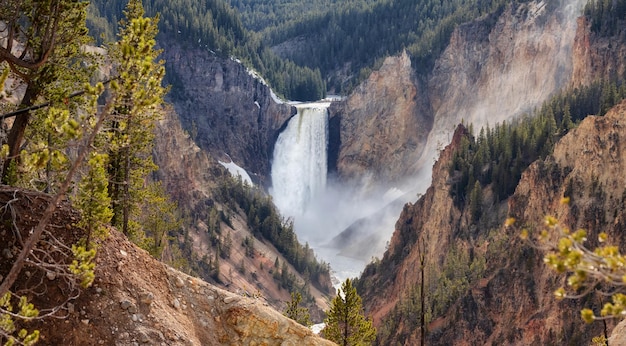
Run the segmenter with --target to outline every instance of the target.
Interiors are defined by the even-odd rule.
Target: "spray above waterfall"
[[[401,191],[389,191],[383,190],[368,196],[358,189],[327,178],[328,116],[329,101],[297,105],[297,114],[291,118],[275,144],[272,166],[272,186],[269,190],[274,202],[283,216],[293,218],[294,228],[301,242],[307,242],[323,260],[331,264],[336,277],[341,281],[349,277],[357,276],[370,258],[347,253],[343,254],[341,247],[335,247],[332,243],[333,238],[345,230],[357,220],[373,215],[378,215],[376,232],[380,233],[380,244],[390,237],[394,222],[399,217],[399,209],[388,215],[379,212],[391,201],[384,196],[394,199]],[[369,254],[378,248],[378,240],[367,238],[368,243],[361,253]],[[364,244],[350,243],[359,247]],[[380,249],[375,255],[383,254]]]

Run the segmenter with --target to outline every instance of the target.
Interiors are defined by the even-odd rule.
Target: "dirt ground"
[[[80,240],[85,233],[74,225],[80,216],[64,202],[58,208],[33,254],[53,253],[46,261],[56,265],[43,270],[29,264],[21,272],[14,286],[14,293],[27,296],[41,314],[47,313],[53,315],[44,319],[31,321],[20,326],[32,331],[36,329],[41,333],[39,345],[227,345],[256,344],[260,345],[289,344],[324,345],[329,343],[313,335],[310,330],[284,317],[259,296],[248,297],[228,292],[180,272],[154,259],[145,251],[132,244],[123,234],[111,228],[108,238],[98,241],[96,260],[95,280],[89,288],[83,289],[71,285],[71,280],[65,280],[62,274],[72,257],[64,255],[70,245]],[[49,201],[48,195],[0,186],[0,215],[2,219],[0,231],[0,275],[5,278],[30,231],[35,227]],[[66,251],[57,251],[56,246]],[[55,275],[50,275],[55,270],[59,272]]]

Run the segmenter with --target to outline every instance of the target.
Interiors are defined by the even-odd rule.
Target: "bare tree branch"
[[[109,102],[100,114],[96,123],[92,131],[87,139],[83,144],[65,179],[59,189],[57,193],[52,199],[48,205],[39,222],[33,231],[31,236],[27,240],[12,267],[10,271],[0,285],[0,297],[8,292],[17,278],[19,273],[23,268],[27,258],[30,254],[42,235],[46,226],[48,225],[57,206],[64,198],[67,191],[72,181],[74,176],[78,170],[87,154],[91,151],[93,143],[104,121],[110,113],[113,102]]]

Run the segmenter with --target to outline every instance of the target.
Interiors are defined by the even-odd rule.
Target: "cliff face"
[[[222,176],[230,174],[206,150],[202,150],[182,128],[178,115],[171,109],[164,119],[160,121],[156,127],[154,154],[155,163],[159,166],[156,176],[173,200],[177,202],[180,210],[185,211],[190,216],[184,234],[177,235],[177,240],[184,243],[187,260],[196,262],[200,268],[207,265],[207,259],[215,258],[216,251],[214,241],[210,239],[207,222],[212,207],[229,215],[230,225],[222,220],[220,224],[222,242],[228,233],[233,245],[229,257],[219,259],[219,274],[217,279],[209,277],[204,271],[196,274],[232,292],[261,292],[269,305],[281,311],[286,303],[291,300],[289,291],[281,288],[273,276],[274,261],[278,258],[281,263],[289,263],[280,252],[263,238],[259,238],[254,241],[255,256],[251,258],[245,254],[245,249],[241,246],[246,238],[254,239],[257,233],[248,228],[247,217],[240,209],[220,202],[216,196]],[[323,312],[328,308],[328,294],[321,292],[311,284],[309,289],[314,301],[309,304],[312,320],[321,321]],[[306,281],[292,266],[288,265],[289,270],[295,277],[298,283]],[[331,287],[330,277],[319,278],[327,287]],[[166,250],[164,260],[175,260],[170,252]],[[243,266],[245,270],[239,270]]]
[[[331,124],[335,121],[339,122],[339,148],[331,148],[331,152],[338,149],[337,170],[345,180],[359,180],[366,185],[371,181],[393,181],[412,173],[417,169],[411,164],[416,162],[420,155],[432,122],[428,103],[422,97],[425,93],[412,70],[409,56],[404,52],[401,56],[387,58],[380,69],[372,73],[366,82],[361,84],[345,102],[331,106]]]
[[[565,281],[542,263],[543,251],[518,239],[520,228],[499,226],[491,230],[471,227],[468,221],[466,208],[458,209],[450,199],[447,169],[454,149],[463,133],[459,130],[455,134],[451,145],[445,149],[433,169],[433,184],[416,204],[405,206],[387,253],[378,265],[367,268],[361,280],[365,305],[380,326],[387,316],[402,320],[389,340],[419,340],[419,325],[402,314],[391,314],[394,308],[407,307],[412,293],[421,282],[420,255],[425,254],[426,307],[432,315],[428,325],[427,344],[453,344],[458,345],[497,344],[581,344],[604,332],[600,322],[587,325],[580,319],[579,311],[584,305],[598,310],[606,298],[592,294],[582,301],[557,301],[551,293]],[[545,215],[553,215],[571,229],[583,228],[589,231],[588,239],[595,239],[600,231],[607,232],[614,243],[624,246],[623,234],[626,230],[626,214],[622,208],[623,196],[626,186],[621,172],[626,168],[626,144],[621,140],[626,134],[626,103],[622,103],[603,117],[589,117],[557,143],[553,154],[532,164],[524,173],[515,193],[506,204],[494,205],[489,212],[503,221],[506,215],[515,217],[518,225],[539,231]],[[467,274],[468,285],[442,310],[438,310],[438,287],[447,284],[440,278],[452,267]],[[571,198],[570,205],[562,205],[558,202],[564,195]],[[469,259],[453,255],[464,252],[470,254]],[[477,270],[477,264],[484,263],[484,268]]]
[[[500,16],[487,18],[460,26],[453,34],[449,45],[436,64],[429,82],[429,95],[435,112],[433,128],[429,136],[427,154],[432,155],[436,148],[448,143],[450,124],[457,124],[463,121],[477,128],[506,120],[530,111],[567,84],[572,76],[572,47],[576,31],[576,17],[580,14],[585,1],[578,0],[567,2],[530,2],[526,4],[508,6]]]
[[[623,58],[626,54],[626,33],[622,30],[615,35],[608,37],[599,35],[591,30],[591,22],[585,17],[580,17],[577,21],[577,31],[574,45],[573,64],[573,77],[572,82],[573,86],[586,85],[593,81],[600,79],[614,79],[618,76],[624,76],[626,66]],[[616,25],[623,25],[622,22]]]
[[[205,50],[183,47],[175,42],[160,42],[168,47],[163,51],[162,58],[166,61],[167,75],[167,82],[171,84],[170,99],[181,119],[183,126],[191,135],[200,148],[218,157],[228,154],[236,164],[246,169],[255,180],[263,185],[269,182],[270,162],[274,142],[282,125],[295,113],[295,109],[288,105],[277,103],[269,88],[257,78],[253,77],[242,64],[233,60],[221,58]]]
[[[475,128],[512,118],[537,106],[562,87],[585,84],[596,78],[623,71],[623,46],[595,38],[584,19],[575,20],[585,1],[534,2],[506,7],[501,13],[460,26],[452,36],[450,44],[427,77],[417,77],[406,55],[388,58],[378,70],[346,100],[331,106],[331,164],[343,179],[365,185],[398,181],[423,169],[430,170],[430,160],[445,143],[452,142],[434,166],[432,185],[416,203],[405,206],[386,254],[378,264],[366,270],[361,281],[365,305],[379,326],[399,307],[406,305],[420,281],[420,256],[427,253],[424,274],[428,292],[434,293],[441,287],[440,274],[460,258],[473,278],[450,302],[437,307],[432,303],[429,309],[438,311],[428,326],[428,344],[532,344],[556,344],[584,342],[601,333],[599,325],[586,326],[579,320],[577,303],[556,303],[551,292],[560,283],[542,266],[542,253],[518,242],[518,230],[472,226],[468,213],[454,204],[449,195],[449,176],[447,169],[452,153],[464,134],[462,127],[452,136],[453,123],[473,123]],[[199,52],[187,52],[174,45],[166,53],[176,108],[192,138],[204,148],[217,155],[228,153],[236,163],[257,174],[262,182],[268,177],[272,146],[279,129],[294,111],[287,106],[275,104],[268,90],[257,79],[252,79],[241,65]],[[509,204],[496,204],[487,188],[485,200],[495,222],[501,224],[506,215],[513,215],[522,223],[540,225],[545,213],[555,214],[572,226],[589,228],[592,233],[610,226],[618,233],[622,226],[619,195],[625,190],[623,184],[597,168],[606,166],[607,172],[623,172],[620,143],[621,127],[595,119],[586,121],[558,145],[553,156],[529,168]],[[403,319],[391,339],[401,336],[410,342],[418,340],[419,330],[414,319]],[[557,203],[565,191],[574,193],[570,210]],[[190,171],[193,164],[189,162],[180,172]],[[615,114],[605,118],[617,121]],[[451,248],[458,258],[450,256]]]
[[[459,143],[458,131],[433,168],[432,184],[423,197],[414,204],[406,204],[384,258],[366,268],[360,282],[366,307],[380,327],[394,325],[384,342],[403,340],[409,344],[419,342],[419,309],[415,307],[416,289],[424,277],[426,295],[427,344],[581,344],[604,332],[601,323],[586,325],[580,321],[579,311],[584,305],[597,311],[606,298],[593,295],[581,301],[556,302],[551,294],[564,281],[545,267],[542,260],[544,253],[518,240],[519,229],[501,227],[507,214],[516,218],[519,226],[540,229],[545,214],[556,215],[568,228],[587,228],[591,240],[601,231],[609,233],[613,242],[624,248],[623,233],[626,229],[622,207],[624,190],[623,171],[624,159],[622,142],[625,105],[621,104],[603,118],[590,117],[558,143],[552,156],[535,163],[525,172],[514,196],[505,204],[496,203],[489,188],[483,189],[483,208],[488,208],[491,221],[473,226],[465,209],[455,206],[450,199],[448,166],[452,149]],[[438,62],[430,80],[429,95],[435,115],[428,146],[446,124],[444,114],[452,115],[449,119],[472,121],[475,126],[502,120],[498,114],[513,114],[522,110],[521,106],[536,105],[550,93],[562,87],[585,85],[601,79],[613,80],[624,73],[625,35],[622,30],[608,38],[592,32],[589,22],[583,17],[577,18],[574,37],[570,13],[581,4],[577,2],[553,15],[541,14],[546,8],[531,3],[529,7],[509,8],[494,22],[489,18],[462,26],[454,33],[449,47]],[[562,196],[572,197],[569,206],[559,205]],[[423,272],[419,262],[423,253],[426,259]],[[470,284],[453,280],[465,276]],[[450,298],[442,311],[439,302]],[[562,28],[565,35],[557,37],[558,28]],[[611,330],[613,323],[609,322],[606,329]],[[623,337],[617,331],[613,338]]]
[[[12,292],[25,298],[40,311],[39,317],[28,321],[15,319],[17,329],[40,330],[39,345],[277,345],[333,345],[316,336],[307,328],[283,316],[269,306],[269,299],[263,293],[231,293],[169,267],[132,243],[121,233],[109,227],[106,235],[91,236],[96,252],[93,284],[86,289],[78,285],[83,276],[72,278],[68,266],[81,260],[72,255],[70,248],[84,240],[85,230],[76,225],[81,213],[72,208],[70,200],[59,202],[43,234],[38,240],[12,286]],[[0,226],[0,242],[3,254],[0,258],[0,275],[7,277],[21,249],[19,244],[28,239],[29,233],[40,221],[52,199],[49,194],[2,185],[0,189],[0,204],[11,210],[6,219]],[[40,263],[38,257],[47,258]],[[7,340],[3,331],[3,343]],[[3,308],[3,319],[7,316]]]
[[[438,151],[449,142],[455,125],[461,122],[472,123],[476,128],[513,118],[538,106],[551,95],[569,84],[572,74],[572,49],[577,28],[576,17],[581,13],[585,0],[546,3],[541,1],[507,6],[502,12],[459,26],[453,33],[449,44],[430,72],[421,71],[420,75],[428,77],[416,78],[409,66],[409,59],[404,55],[387,59],[381,68],[351,94],[345,102],[331,109],[340,124],[337,169],[341,177],[360,180],[370,178],[380,183],[394,182],[415,174],[421,169],[429,170]]]

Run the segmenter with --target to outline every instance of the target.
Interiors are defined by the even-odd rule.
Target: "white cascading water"
[[[328,119],[327,104],[315,104],[311,105],[297,105],[297,113],[289,122],[287,126],[279,136],[274,148],[271,177],[272,181],[272,188],[270,192],[276,205],[284,216],[295,217],[303,215],[309,202],[326,187],[327,169]]]

